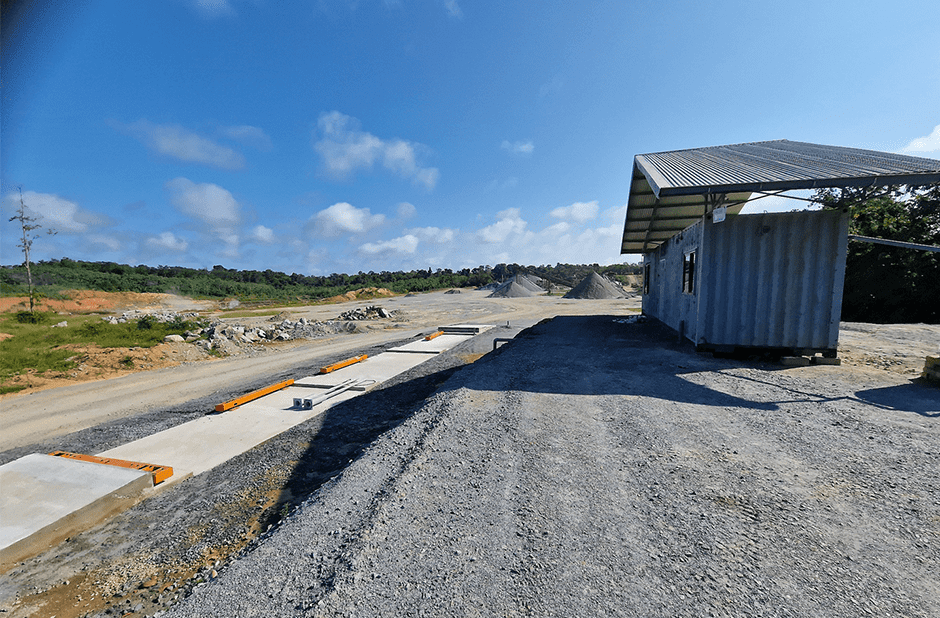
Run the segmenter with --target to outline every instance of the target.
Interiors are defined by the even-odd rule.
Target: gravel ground
[[[777,365],[720,360],[696,354],[653,325],[595,316],[557,318],[530,329],[492,354],[449,377],[424,404],[371,432],[376,437],[282,521],[167,613],[172,616],[526,616],[939,616],[940,608],[940,391],[882,371],[826,366],[784,369]],[[308,475],[302,457],[292,474]]]
[[[0,616],[146,616],[164,613],[177,616],[574,615],[723,616],[940,616],[940,390],[871,366],[789,368],[700,356],[657,327],[617,317],[559,317],[542,323],[466,367],[511,330],[497,328],[214,469],[155,496],[98,527],[18,566],[0,578]],[[96,452],[199,416],[219,398],[214,397],[110,422],[54,440],[54,448]],[[259,384],[308,374],[329,359],[317,358],[315,363],[259,378]],[[361,350],[371,355],[394,343]],[[0,453],[8,461],[23,448]]]

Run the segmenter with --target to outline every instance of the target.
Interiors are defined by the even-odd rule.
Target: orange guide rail
[[[442,331],[438,331],[434,333],[429,335],[424,338],[425,341],[429,341],[444,334],[444,332]]]
[[[157,485],[173,475],[173,467],[117,459],[80,454],[63,451],[52,451],[49,455],[75,460],[127,468],[135,469],[152,473],[153,484]]]
[[[283,382],[278,383],[252,392],[230,401],[218,404],[214,407],[216,412],[223,412],[231,409],[237,406],[254,400],[271,393],[289,386],[295,382],[292,378]]]
[[[319,374],[325,374],[330,373],[334,371],[365,360],[367,359],[368,355],[362,355],[354,357],[326,366],[320,368]]]

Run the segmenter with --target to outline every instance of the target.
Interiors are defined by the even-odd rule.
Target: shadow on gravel
[[[912,383],[888,387],[869,389],[856,392],[856,396],[860,400],[878,407],[895,411],[913,412],[925,417],[934,418],[940,418],[940,389],[926,385]]]
[[[616,316],[559,316],[526,330],[493,354],[488,362],[499,362],[504,371],[502,379],[492,380],[490,390],[514,390],[528,392],[573,395],[627,395],[651,397],[683,404],[702,404],[771,411],[779,409],[777,402],[747,399],[703,385],[696,374],[741,366],[740,362],[715,359],[696,354],[690,345],[676,342],[676,336],[656,323],[625,323]]]
[[[316,429],[311,430],[309,444],[293,464],[293,468],[276,501],[276,507],[269,510],[261,521],[262,529],[279,521],[287,510],[300,504],[329,480],[340,473],[381,435],[406,421],[458,368],[441,359],[437,367],[413,369],[395,378],[395,382],[338,404],[317,418],[321,421]]]

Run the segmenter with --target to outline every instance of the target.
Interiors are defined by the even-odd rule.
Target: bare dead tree
[[[23,250],[28,284],[29,308],[30,313],[34,312],[35,301],[36,295],[31,274],[31,259],[30,255],[32,244],[39,236],[36,230],[43,230],[43,226],[39,223],[42,217],[31,213],[26,207],[20,186],[19,191],[19,205],[14,216],[10,217],[9,221],[16,221],[20,224],[22,233],[21,240],[18,246]],[[55,231],[51,229],[46,229],[46,234],[55,235]]]

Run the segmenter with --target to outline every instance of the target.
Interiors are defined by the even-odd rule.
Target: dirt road
[[[336,356],[414,336],[420,332],[446,324],[474,322],[496,324],[508,322],[534,322],[546,316],[584,312],[585,302],[545,296],[527,299],[487,299],[487,293],[467,290],[459,294],[432,293],[412,296],[291,309],[288,313],[292,319],[329,320],[349,309],[367,304],[377,304],[400,313],[394,322],[384,321],[363,325],[368,332],[272,346],[267,353],[192,363],[153,371],[140,372],[113,379],[86,383],[19,396],[7,396],[0,407],[0,451],[18,448],[119,419],[138,415],[153,409],[181,406],[216,395],[221,397],[241,387],[244,392],[260,386],[268,376],[285,372],[294,367],[313,363],[316,359]],[[590,301],[593,307],[614,313],[628,311],[639,306],[639,299],[625,301]],[[267,323],[267,315],[253,319],[249,317],[223,318],[241,323]]]

